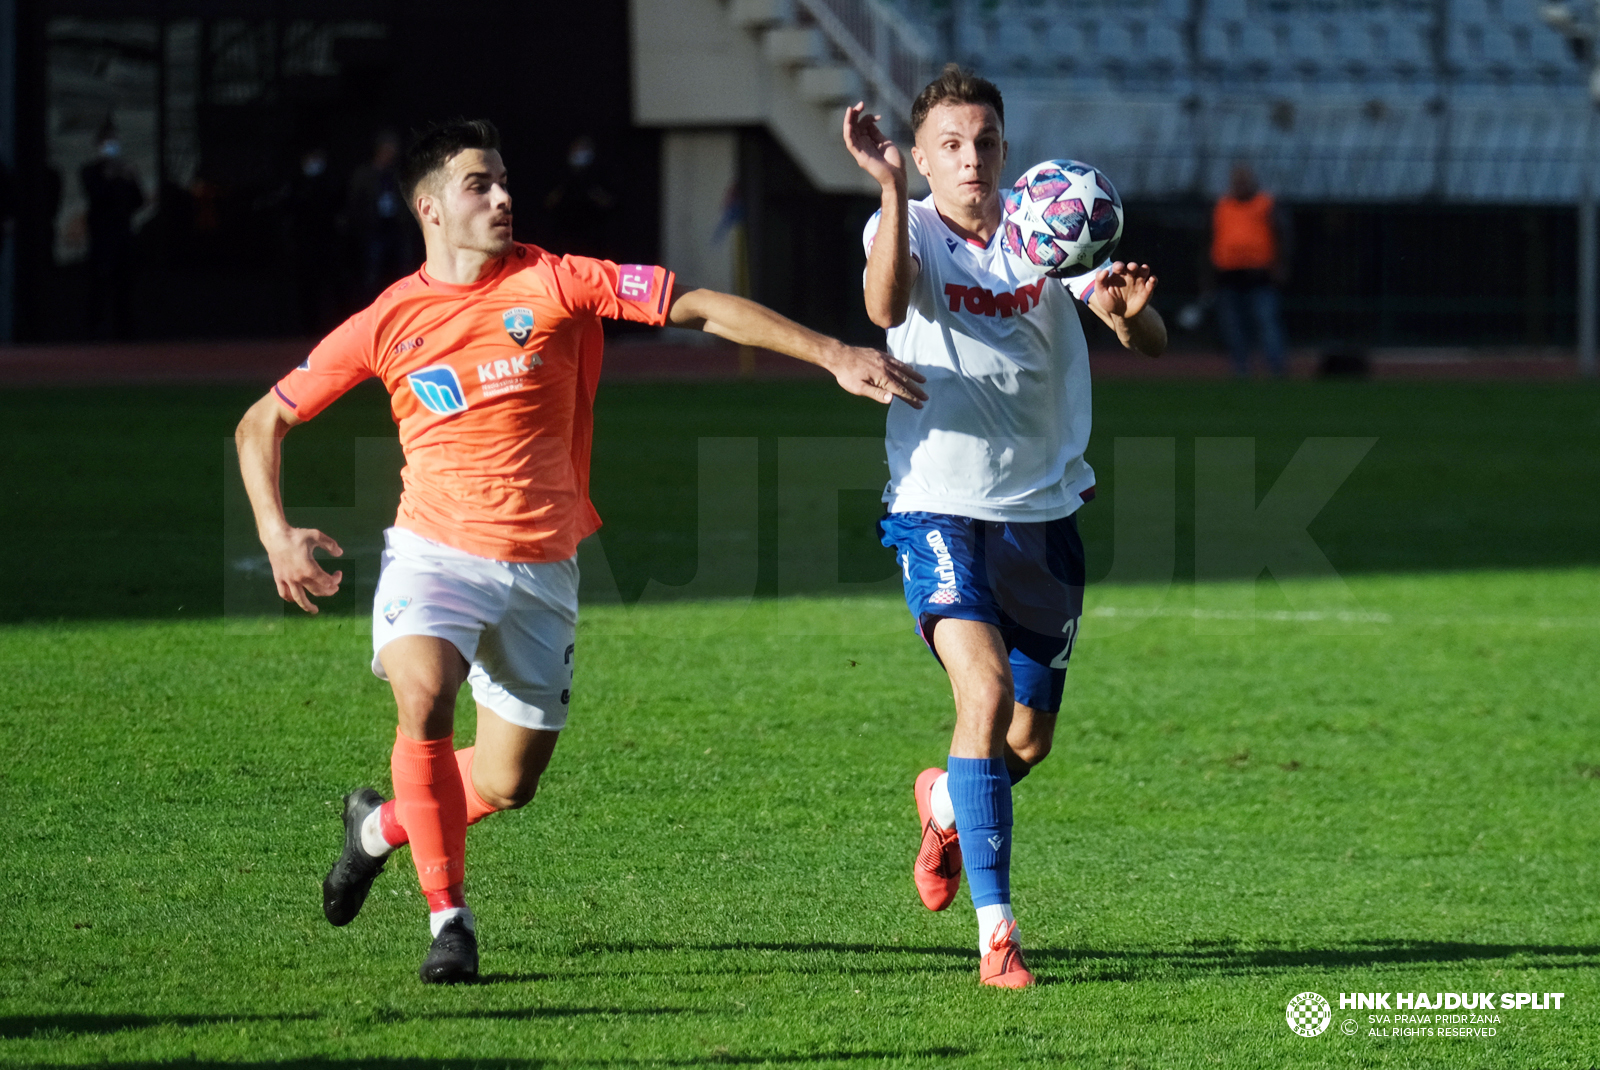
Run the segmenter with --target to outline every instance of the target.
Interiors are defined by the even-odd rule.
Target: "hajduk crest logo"
[[[1332,1016],[1332,1009],[1328,1001],[1316,992],[1307,991],[1296,994],[1288,1003],[1286,1010],[1286,1022],[1294,1032],[1303,1037],[1317,1037],[1329,1027]]]
[[[529,307],[514,307],[503,312],[502,318],[505,329],[514,342],[521,346],[526,345],[535,328],[534,314]]]

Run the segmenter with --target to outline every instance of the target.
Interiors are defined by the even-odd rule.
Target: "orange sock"
[[[435,899],[447,905],[458,905],[464,872],[466,820],[466,801],[450,738],[428,741],[412,740],[397,731],[390,764],[395,792],[394,815],[410,837],[413,858],[423,892],[434,910]]]
[[[496,808],[484,801],[474,788],[471,775],[474,746],[454,751],[466,804],[466,825],[471,826],[489,814],[496,812]],[[383,836],[392,848],[397,848],[409,842],[409,836],[396,811],[396,800],[390,800],[381,807],[379,819]]]
[[[482,799],[475,789],[472,779],[472,766],[475,746],[456,750],[455,755],[463,787],[467,810],[467,825],[472,825],[497,809]]]

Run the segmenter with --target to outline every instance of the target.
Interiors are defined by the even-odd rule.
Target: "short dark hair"
[[[933,107],[944,103],[989,105],[994,109],[1003,130],[1004,124],[1004,106],[1000,91],[994,83],[954,63],[945,64],[940,76],[923,89],[914,102],[911,111],[911,129],[914,137]]]
[[[467,149],[496,150],[500,149],[500,136],[493,123],[485,119],[470,120],[458,118],[432,125],[416,135],[400,161],[397,177],[401,192],[414,215],[417,188],[459,153]]]

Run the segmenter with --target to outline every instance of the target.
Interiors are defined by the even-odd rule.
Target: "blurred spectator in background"
[[[1210,252],[1218,325],[1238,376],[1249,377],[1251,350],[1258,344],[1272,373],[1281,377],[1285,371],[1285,342],[1278,289],[1286,282],[1291,235],[1288,219],[1271,194],[1261,189],[1252,167],[1241,162],[1232,168],[1229,191],[1215,203],[1212,220],[1212,239]]]
[[[352,173],[348,191],[347,214],[356,250],[361,290],[358,296],[360,305],[369,304],[393,281],[417,269],[420,259],[413,240],[417,230],[399,188],[396,168],[400,146],[399,138],[392,130],[384,130],[375,137],[373,158]]]
[[[135,273],[132,220],[144,205],[145,198],[135,170],[122,158],[122,145],[116,128],[109,118],[96,134],[97,156],[80,170],[80,181],[88,203],[87,214],[88,259],[90,269],[89,326],[94,338],[123,340],[133,337],[132,295]]]
[[[543,206],[548,217],[550,230],[547,245],[566,254],[599,257],[608,256],[607,225],[617,199],[610,191],[596,169],[596,146],[591,136],[581,135],[570,144],[567,159],[567,174],[544,198]]]
[[[320,337],[335,326],[340,312],[337,288],[337,262],[343,200],[340,187],[330,171],[326,151],[320,147],[312,147],[302,154],[297,172],[289,183],[286,200],[289,228],[290,256],[296,280],[300,331],[306,336]]]

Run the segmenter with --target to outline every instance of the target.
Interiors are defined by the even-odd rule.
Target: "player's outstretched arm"
[[[897,396],[918,409],[927,396],[916,384],[926,381],[915,369],[884,352],[869,348],[850,346],[810,330],[753,301],[712,290],[697,289],[675,294],[667,316],[673,326],[701,329],[739,344],[770,349],[817,365],[834,374],[841,387],[854,394],[869,397],[886,404]]]
[[[1087,305],[1116,333],[1124,346],[1152,357],[1160,356],[1166,349],[1168,338],[1164,322],[1155,308],[1148,303],[1158,281],[1148,265],[1118,262],[1097,274]]]
[[[844,117],[843,136],[846,147],[859,166],[880,184],[881,192],[881,212],[878,229],[868,256],[864,288],[866,310],[874,324],[887,330],[905,322],[911,290],[919,269],[910,252],[907,212],[908,190],[903,158],[897,146],[878,129],[877,122],[882,116],[864,114],[864,102],[847,109]]]
[[[343,572],[326,573],[312,555],[318,546],[337,558],[343,551],[333,538],[317,530],[290,527],[282,504],[279,481],[282,438],[291,428],[303,422],[268,394],[251,407],[238,425],[235,437],[243,479],[253,510],[261,542],[268,553],[278,593],[285,601],[292,601],[309,614],[317,614],[319,610],[309,597],[336,594]]]

